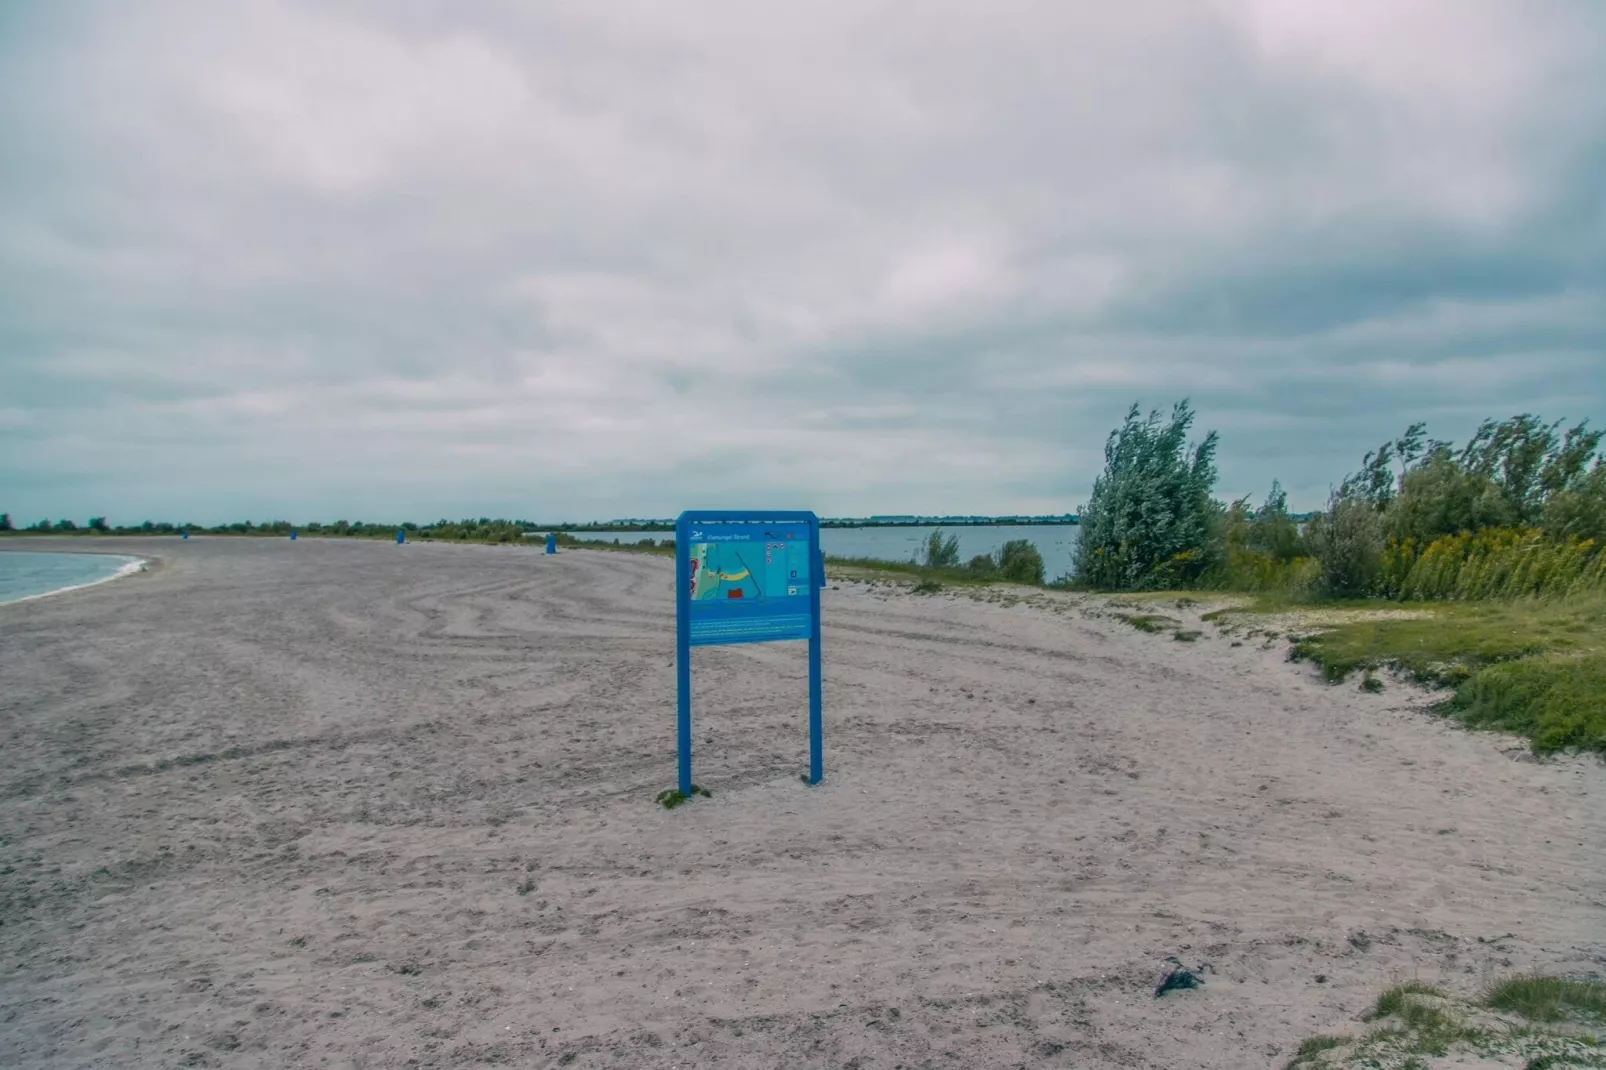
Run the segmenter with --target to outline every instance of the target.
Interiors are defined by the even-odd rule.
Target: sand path
[[[1490,972],[1606,969],[1606,770],[1595,760],[1525,761],[1509,740],[1450,729],[1400,687],[1375,695],[1325,686],[1276,650],[1140,634],[1066,595],[1010,605],[849,585],[825,592],[826,783],[806,788],[805,663],[799,643],[697,651],[697,780],[716,796],[668,813],[651,802],[674,779],[672,590],[668,561],[631,555],[467,546],[195,538],[186,543],[103,540],[106,549],[161,555],[160,568],[108,585],[0,610],[0,1066],[339,1066],[1235,1067],[1279,1065],[1302,1036],[1343,1025],[1392,978],[1419,975],[1468,991]],[[1154,999],[1151,989],[1165,954],[1214,964],[1205,988]]]

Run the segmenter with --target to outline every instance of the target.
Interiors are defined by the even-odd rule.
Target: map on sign
[[[807,597],[809,588],[808,545],[806,540],[789,539],[746,542],[691,543],[689,556],[691,596],[694,601],[743,600]]]
[[[682,578],[688,589],[692,645],[748,642],[807,637],[812,617],[811,599],[813,574],[810,530],[806,524],[722,523],[693,527],[688,531],[686,569]]]

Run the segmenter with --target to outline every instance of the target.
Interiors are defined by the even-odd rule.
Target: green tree
[[[105,517],[91,517],[88,522],[88,530],[104,533],[110,531]]]
[[[1386,514],[1385,531],[1388,536],[1401,541],[1409,539],[1419,548],[1439,537],[1489,527],[1510,525],[1518,520],[1510,501],[1491,477],[1483,471],[1469,469],[1456,458],[1447,444],[1436,444],[1435,448],[1401,476],[1399,489]]]
[[[956,568],[960,559],[957,535],[950,535],[945,538],[943,531],[939,528],[931,533],[924,547],[923,564],[929,568]]]
[[[1211,496],[1217,475],[1213,460],[1219,437],[1213,431],[1191,449],[1186,438],[1196,415],[1186,399],[1175,405],[1168,421],[1156,409],[1144,420],[1137,405],[1132,405],[1122,426],[1111,433],[1105,447],[1106,469],[1095,483],[1089,503],[1080,510],[1081,532],[1075,554],[1074,575],[1080,584],[1109,589],[1157,589],[1193,581],[1218,557],[1223,509]]]
[[[9,513],[0,513],[0,532],[10,532],[14,530],[10,515]]]
[[[64,518],[55,523],[53,530],[60,532],[69,532],[76,531],[77,527],[75,523],[69,519]]]
[[[1547,534],[1559,539],[1572,537],[1594,540],[1597,546],[1606,545],[1606,460],[1600,460],[1586,475],[1572,481],[1571,485],[1556,491],[1548,496],[1543,517],[1543,528]]]
[[[1249,549],[1283,562],[1290,561],[1305,554],[1306,548],[1298,526],[1287,511],[1287,495],[1275,479],[1262,507],[1255,511],[1247,526],[1245,543]]]
[[[998,573],[1003,579],[1015,582],[1042,585],[1044,581],[1044,565],[1041,555],[1033,543],[1025,539],[1009,540],[1002,546],[998,554]]]
[[[1340,597],[1363,597],[1374,590],[1381,572],[1381,554],[1384,546],[1383,519],[1371,500],[1362,495],[1345,496],[1334,494],[1326,513],[1314,519],[1307,528],[1305,540],[1320,566],[1322,584],[1326,593]]]
[[[1548,495],[1572,485],[1583,474],[1602,437],[1602,432],[1589,430],[1584,420],[1558,437],[1559,420],[1547,425],[1531,414],[1520,414],[1500,423],[1485,420],[1465,446],[1458,459],[1462,469],[1497,486],[1514,523],[1525,525],[1537,523],[1541,518]]]

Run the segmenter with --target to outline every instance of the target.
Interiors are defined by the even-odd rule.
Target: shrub
[[[1377,585],[1381,575],[1383,540],[1382,516],[1374,506],[1362,498],[1334,496],[1326,514],[1313,520],[1306,530],[1306,541],[1320,568],[1320,584],[1327,594],[1342,597],[1360,597],[1371,593]]]
[[[1573,484],[1552,494],[1547,501],[1542,519],[1543,530],[1553,538],[1572,538],[1593,540],[1598,546],[1606,542],[1606,462],[1598,461],[1593,469]]]
[[[1006,541],[999,552],[997,569],[1002,578],[1009,581],[1041,586],[1044,582],[1044,565],[1041,555],[1033,543],[1025,539]]]
[[[1574,747],[1606,752],[1606,656],[1548,655],[1486,666],[1461,685],[1447,706],[1460,721],[1473,727],[1495,728],[1532,737],[1534,751],[1541,753]]]
[[[1532,1021],[1559,1021],[1571,1016],[1606,1019],[1606,982],[1548,977],[1525,976],[1513,978],[1492,986],[1484,996],[1485,1005],[1494,1009],[1517,1013]]]
[[[958,539],[956,535],[950,535],[945,538],[943,531],[939,528],[931,533],[924,547],[922,563],[927,567],[936,569],[957,567],[959,560]]]
[[[1538,529],[1501,529],[1437,538],[1418,554],[1412,543],[1392,544],[1383,554],[1384,592],[1403,599],[1435,600],[1454,599],[1464,600],[1578,596],[1606,591],[1606,558],[1593,541],[1570,538],[1561,542],[1545,538]]]
[[[1175,405],[1167,422],[1154,410],[1145,421],[1134,404],[1122,426],[1111,433],[1105,447],[1106,468],[1094,485],[1089,503],[1081,509],[1081,530],[1075,554],[1074,574],[1079,584],[1106,589],[1159,589],[1191,583],[1204,573],[1219,555],[1218,539],[1222,518],[1221,507],[1210,496],[1217,476],[1213,461],[1218,438],[1213,431],[1190,450],[1186,440],[1195,415],[1186,400]]]
[[[996,573],[998,566],[994,558],[989,554],[981,554],[973,557],[966,567],[973,574],[979,577],[987,577]]]
[[[1265,555],[1279,562],[1289,562],[1305,555],[1306,547],[1297,525],[1288,513],[1286,493],[1275,479],[1266,499],[1260,509],[1254,511],[1247,525],[1245,544],[1248,549]]]

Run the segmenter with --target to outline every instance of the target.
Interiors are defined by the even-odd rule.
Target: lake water
[[[1046,579],[1056,579],[1070,572],[1073,552],[1080,530],[1078,525],[957,525],[942,529],[958,537],[961,564],[980,554],[995,554],[1008,540],[1025,539],[1032,542],[1043,557]],[[908,526],[821,529],[822,548],[828,556],[868,558],[887,561],[908,561],[920,554],[935,526]],[[573,532],[578,539],[628,543],[648,538],[659,540],[673,537],[673,532]]]
[[[105,581],[136,567],[141,559],[132,556],[92,553],[58,553],[0,550],[0,604],[37,596],[51,592]]]

